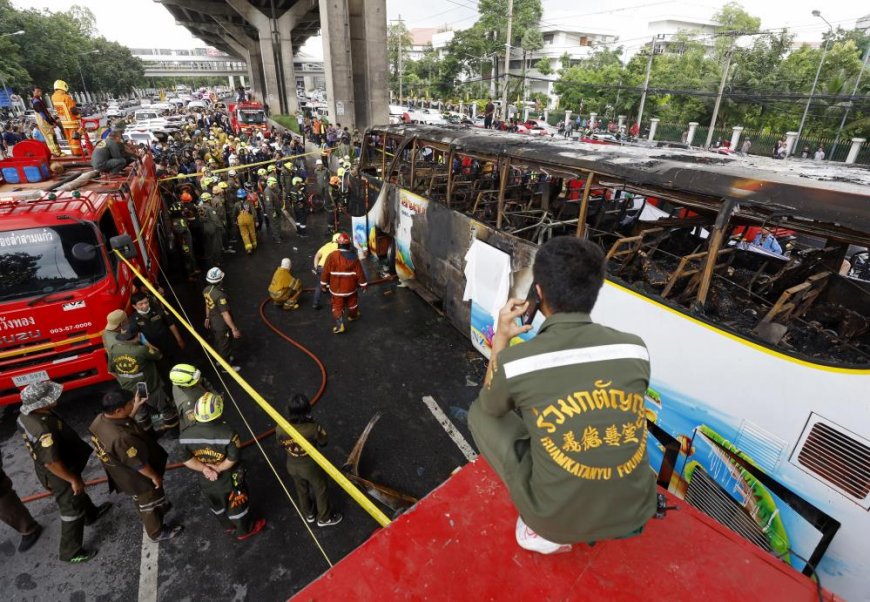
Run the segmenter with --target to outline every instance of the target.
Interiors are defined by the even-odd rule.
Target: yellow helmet
[[[267,170],[268,172],[272,172],[276,171],[276,166],[274,163],[268,165]]]
[[[218,187],[223,190],[224,190],[228,188],[228,183],[224,181],[220,181],[222,182],[219,182]]]
[[[288,161],[283,164],[283,167],[288,170],[292,170],[295,167],[292,161]]]
[[[221,396],[210,392],[206,392],[196,401],[194,412],[195,419],[199,422],[210,422],[216,420],[222,415],[224,403]]]
[[[68,85],[65,81],[61,80],[56,80],[53,85],[54,89],[60,89],[64,91],[68,91],[69,88]]]
[[[200,200],[206,201],[210,200],[214,197],[211,193],[207,192],[203,192],[200,196]]]
[[[262,168],[261,168],[257,170],[257,175],[259,176],[263,176],[267,174],[267,173],[266,169]]]
[[[198,383],[202,374],[195,366],[188,364],[176,364],[171,370],[169,376],[171,382],[175,385],[182,387],[187,387],[192,386]]]

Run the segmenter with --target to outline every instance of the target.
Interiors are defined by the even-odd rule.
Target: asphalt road
[[[340,467],[363,429],[375,412],[384,412],[367,443],[360,464],[360,475],[416,497],[423,497],[467,461],[421,399],[431,395],[469,441],[465,417],[483,376],[484,362],[465,337],[412,291],[400,288],[391,296],[382,295],[384,287],[372,287],[361,299],[362,319],[351,324],[347,333],[333,336],[328,308],[313,311],[309,292],[303,295],[302,308],[289,313],[270,306],[267,313],[283,331],[310,348],[327,365],[329,384],[314,413],[330,434],[324,454]],[[180,538],[159,544],[157,583],[160,600],[284,600],[329,568],[260,451],[253,445],[243,451],[255,512],[270,521],[264,533],[241,543],[225,535],[209,511],[193,474],[185,469],[169,472],[164,485],[175,508],[169,517],[186,525]],[[98,557],[85,565],[71,566],[56,559],[60,525],[57,508],[51,498],[29,504],[34,517],[47,528],[36,546],[23,555],[16,552],[18,535],[4,525],[0,526],[0,591],[4,600],[29,601],[142,600],[147,578],[140,589],[142,528],[130,500],[99,485],[88,490],[95,503],[112,500],[116,507],[96,525],[85,529],[85,546],[99,548]],[[241,253],[225,256],[226,285],[235,318],[243,333],[238,354],[244,377],[279,410],[294,391],[313,395],[320,383],[320,373],[312,360],[268,330],[257,313],[273,271],[285,255],[294,261],[294,272],[309,287],[315,280],[308,267],[317,248],[326,240],[323,214],[311,217],[307,240],[293,236],[280,245],[267,237],[252,257]],[[378,525],[334,483],[330,489],[335,507],[346,516],[339,526],[313,530],[333,564],[371,536]],[[0,422],[3,463],[21,497],[41,490],[11,415]],[[65,393],[58,411],[81,436],[98,411],[101,388]],[[234,382],[227,386],[254,432],[263,432],[274,424]],[[183,306],[196,326],[202,324],[201,284],[175,284]],[[263,441],[264,452],[289,490],[294,491],[273,438]],[[225,415],[246,440],[251,435],[230,403]],[[179,461],[173,434],[160,439],[170,453],[170,462]],[[102,476],[98,460],[92,456],[85,477]]]

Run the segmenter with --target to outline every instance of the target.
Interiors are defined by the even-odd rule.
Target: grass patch
[[[296,118],[295,116],[285,115],[274,115],[270,118],[280,125],[296,133],[301,135]]]

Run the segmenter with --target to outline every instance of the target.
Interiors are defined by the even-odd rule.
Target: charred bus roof
[[[870,245],[870,170],[861,166],[803,160],[776,160],[760,157],[725,156],[695,149],[630,145],[601,145],[534,138],[522,135],[453,126],[394,125],[374,128],[375,131],[403,138],[415,137],[451,147],[456,151],[492,157],[509,155],[518,161],[597,173],[603,178],[612,177],[627,185],[635,185],[649,194],[698,196],[694,200],[715,211],[724,198],[740,201],[742,210],[759,212],[759,220],[774,213],[779,219],[792,218],[821,222],[849,232],[845,236],[857,244]]]

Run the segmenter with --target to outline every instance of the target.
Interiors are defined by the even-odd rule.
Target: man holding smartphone
[[[546,318],[534,339],[509,348],[512,338],[531,329],[530,324],[520,325],[520,318],[528,309],[529,302],[513,298],[501,309],[484,387],[469,410],[469,426],[479,450],[506,485],[519,512],[515,533],[518,544],[526,549],[546,554],[570,551],[572,544],[637,535],[656,510],[656,478],[648,463],[644,397],[649,383],[650,369],[648,351],[641,338],[593,323],[590,314],[604,280],[605,266],[601,248],[585,240],[566,236],[551,239],[538,249],[533,268],[536,292],[540,300],[539,310]]]
[[[164,517],[170,507],[163,488],[163,481],[168,455],[152,436],[148,435],[133,417],[146,401],[137,394],[118,388],[105,394],[102,400],[103,412],[96,417],[89,427],[92,443],[108,477],[110,491],[120,491],[133,499],[148,536],[155,542],[175,538],[184,528],[180,525],[164,525]]]

